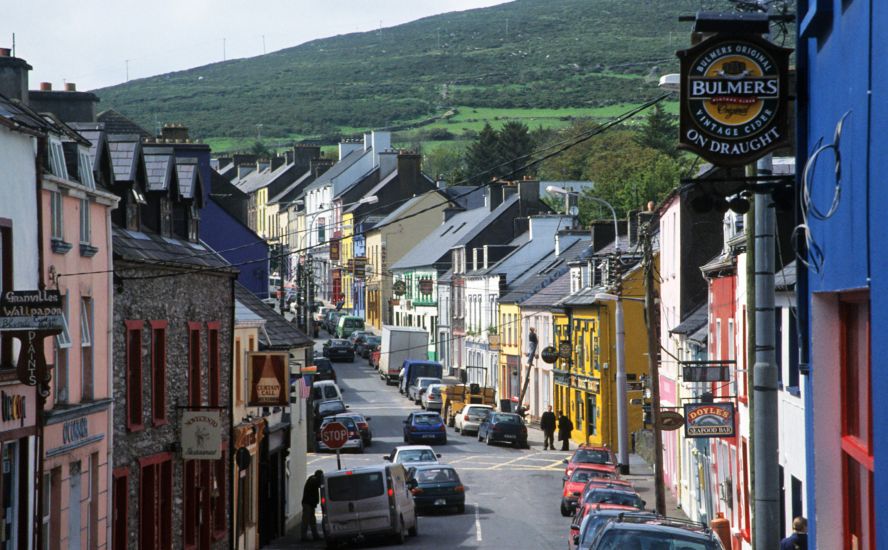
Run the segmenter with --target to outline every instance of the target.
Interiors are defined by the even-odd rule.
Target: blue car
[[[433,442],[446,444],[447,440],[447,434],[445,424],[442,418],[438,413],[422,412],[416,412],[410,414],[404,422],[403,437],[405,443],[422,443]]]

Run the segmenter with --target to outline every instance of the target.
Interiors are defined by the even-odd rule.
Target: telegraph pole
[[[645,299],[645,317],[648,335],[648,353],[649,373],[651,388],[651,419],[654,443],[653,453],[654,457],[655,509],[658,514],[662,515],[666,514],[663,458],[662,437],[660,423],[660,399],[659,376],[659,341],[657,331],[658,307],[655,297],[655,280],[652,238],[654,218],[646,222],[643,233],[643,256]]]

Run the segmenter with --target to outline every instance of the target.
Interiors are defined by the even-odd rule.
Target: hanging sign
[[[222,428],[220,410],[183,410],[181,418],[181,434],[182,456],[184,460],[194,459],[203,460],[217,460],[221,458]]]
[[[554,364],[558,357],[557,351],[554,346],[547,346],[541,350],[540,356],[542,360],[549,364]]]
[[[559,357],[567,360],[571,359],[572,353],[572,346],[570,340],[562,340],[559,344],[558,353]]]
[[[749,164],[767,153],[788,143],[790,130],[787,124],[788,81],[787,72],[789,57],[792,50],[780,47],[756,35],[741,35],[731,34],[714,36],[688,49],[677,52],[681,65],[680,132],[680,148],[692,151],[717,166],[735,166]]]
[[[56,331],[60,332],[64,327],[63,309],[61,296],[58,290],[29,290],[27,291],[8,291],[0,294],[0,330],[15,330],[22,331],[27,330]]]
[[[684,417],[678,411],[665,410],[661,410],[658,416],[658,420],[660,429],[666,431],[673,431],[682,427],[685,422]]]
[[[728,437],[735,437],[734,404],[722,402],[720,403],[692,403],[684,405],[685,429],[685,436],[691,438]]]
[[[393,283],[393,294],[398,296],[406,294],[406,283],[402,280],[398,280]]]
[[[332,261],[340,261],[340,240],[334,237],[329,243],[329,259]]]
[[[289,404],[288,376],[287,372],[288,360],[288,353],[281,353],[251,352],[248,356],[249,380],[249,393],[247,406],[265,407],[284,406]]]

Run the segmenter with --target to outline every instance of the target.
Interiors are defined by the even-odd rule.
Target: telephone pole
[[[653,435],[653,442],[655,494],[655,509],[658,514],[666,515],[662,439],[660,423],[659,352],[658,324],[659,315],[655,294],[655,283],[654,260],[652,239],[654,222],[657,218],[653,217],[645,223],[643,230],[643,258],[645,297],[645,315],[648,337],[648,353],[649,373],[651,388],[651,419]]]

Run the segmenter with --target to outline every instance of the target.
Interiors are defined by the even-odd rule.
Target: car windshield
[[[365,473],[332,477],[326,479],[327,493],[330,501],[345,501],[360,500],[379,496],[384,493],[384,486],[382,474],[378,472]]]
[[[439,396],[441,391],[441,387],[437,385],[431,385],[427,393],[431,396]]]
[[[331,340],[330,346],[334,347],[340,347],[347,346],[349,345],[348,341],[344,340],[336,339],[338,340]]]
[[[363,328],[364,324],[362,320],[356,319],[350,319],[346,318],[344,322],[345,328]]]
[[[490,415],[491,409],[487,407],[473,407],[471,406],[467,408],[466,414],[481,416],[485,416]]]
[[[606,450],[584,449],[578,449],[574,457],[573,462],[582,463],[605,464],[612,464],[610,452]]]
[[[318,408],[319,413],[326,413],[343,412],[345,408],[342,402],[338,400],[321,402]]]
[[[442,423],[442,418],[438,415],[414,415],[414,424],[421,425],[434,425]]]
[[[576,469],[571,476],[571,482],[580,482],[584,483],[593,478],[605,478],[612,479],[613,475],[611,473],[602,471],[583,469]]]
[[[521,424],[521,419],[519,416],[510,414],[506,415],[502,414],[498,414],[493,418],[494,422],[504,424]]]
[[[420,379],[417,385],[421,388],[426,388],[435,383],[441,382],[439,381],[441,380],[433,379]]]
[[[381,337],[371,336],[365,339],[365,343],[372,345],[379,345],[381,342]]]
[[[398,453],[397,462],[401,463],[416,462],[436,462],[437,459],[433,451],[425,449],[421,449],[417,450],[405,450]]]
[[[660,532],[638,529],[618,529],[603,534],[599,543],[596,547],[601,550],[719,550],[718,543],[713,540],[705,540],[700,537],[685,536],[671,532]]]
[[[586,503],[593,503],[612,504],[635,507],[643,510],[644,503],[638,495],[626,492],[594,490],[590,493],[586,499]]]
[[[333,422],[338,422],[344,425],[347,429],[352,430],[356,429],[356,425],[354,419],[350,417],[338,417],[331,419],[327,419],[323,422],[322,427]]]
[[[428,469],[423,469],[416,472],[415,478],[418,482],[423,483],[459,482],[459,478],[455,470],[451,468],[432,468]]]

